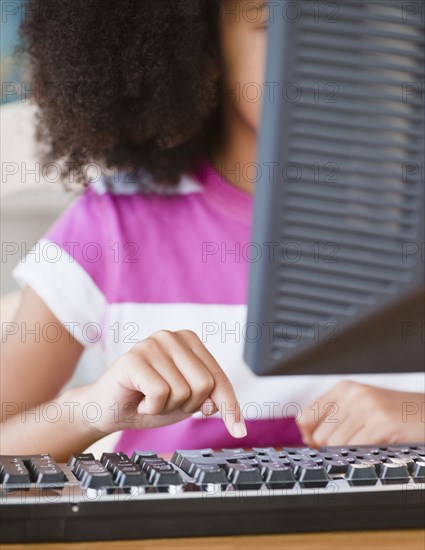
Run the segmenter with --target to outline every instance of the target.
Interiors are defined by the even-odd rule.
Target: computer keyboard
[[[48,455],[0,456],[0,492],[1,542],[72,541],[133,539],[166,537],[291,532],[355,529],[425,528],[425,443],[397,446],[327,447],[318,450],[307,448],[275,448],[178,450],[169,461],[152,451],[135,451],[131,457],[123,453],[104,453],[98,461],[92,454],[72,455],[67,464],[58,464]]]

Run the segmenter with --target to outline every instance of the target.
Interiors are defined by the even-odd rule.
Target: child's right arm
[[[60,390],[73,373],[83,348],[77,341],[73,340],[37,294],[29,288],[25,292],[13,326],[17,331],[4,337],[1,372],[1,404],[2,436],[0,442],[0,454],[27,454],[49,452],[56,460],[63,461],[71,454],[80,452],[105,435],[124,429],[143,429],[162,426],[183,420],[200,409],[208,415],[219,410],[230,433],[236,437],[244,437],[246,431],[234,391],[228,378],[195,333],[188,331],[160,331],[134,345],[130,351],[119,358],[95,383],[66,391],[58,397]],[[27,334],[37,323],[54,331],[55,325],[61,328],[61,338],[38,339]]]

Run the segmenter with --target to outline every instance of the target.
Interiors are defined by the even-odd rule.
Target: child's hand
[[[200,410],[207,416],[219,410],[228,430],[235,437],[244,437],[247,432],[232,385],[226,375],[195,333],[185,330],[174,332],[162,330],[135,345],[131,350],[119,358],[104,374],[98,381],[88,387],[83,401],[97,403],[93,407],[102,412],[101,417],[90,424],[94,430],[106,434],[125,429],[143,429],[157,427],[177,422]]]
[[[314,403],[304,410],[299,425],[305,444],[316,447],[333,445],[394,444],[423,441],[425,432],[425,394],[393,391],[349,381],[341,381],[332,388]]]

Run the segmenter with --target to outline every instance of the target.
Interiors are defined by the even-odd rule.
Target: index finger
[[[211,374],[214,380],[214,387],[210,394],[210,398],[215,404],[230,434],[236,438],[244,438],[247,434],[247,430],[234,389],[229,379],[213,356],[198,338],[190,341],[186,340],[192,351],[203,363]]]

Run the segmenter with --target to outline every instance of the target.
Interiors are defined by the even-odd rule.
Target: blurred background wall
[[[25,15],[23,0],[2,0],[0,4],[0,66],[1,88],[0,127],[1,185],[0,193],[1,205],[1,242],[2,248],[1,283],[2,303],[7,303],[11,309],[2,311],[9,317],[17,297],[15,292],[18,288],[11,275],[13,269],[26,250],[31,247],[72,199],[71,194],[64,193],[59,183],[53,185],[42,178],[42,171],[37,164],[37,149],[34,137],[34,117],[36,110],[25,95],[22,85],[26,71],[24,55],[19,55],[19,27],[21,20]],[[11,253],[18,246],[19,252]]]
[[[15,47],[18,41],[18,28],[21,16],[21,7],[22,1],[14,2],[7,9],[6,2],[1,2],[1,22],[0,45],[1,56],[0,63],[0,67],[2,82],[6,82],[10,81],[15,82],[19,81],[21,70],[20,64],[14,52]],[[5,91],[2,85],[2,104],[7,100],[4,93]]]
[[[20,89],[25,76],[25,59],[16,52],[19,41],[18,29],[23,14],[23,0],[10,1],[2,0],[0,4],[0,38],[2,102],[0,108],[0,156],[1,176],[0,199],[1,231],[0,235],[1,247],[1,293],[0,310],[2,330],[7,322],[12,321],[20,299],[20,291],[12,276],[12,270],[25,254],[46,231],[53,222],[74,199],[77,194],[64,190],[60,181],[45,178],[37,153],[38,145],[35,140],[35,118],[36,108]],[[74,377],[69,385],[76,385],[90,382],[98,377],[105,367],[102,355],[99,350],[93,349],[84,353]]]

